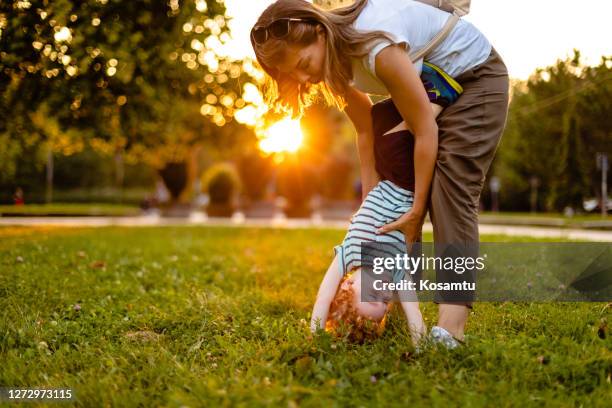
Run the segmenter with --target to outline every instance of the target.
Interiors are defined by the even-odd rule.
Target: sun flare
[[[264,132],[264,136],[259,142],[259,146],[262,151],[266,153],[295,152],[301,147],[303,140],[303,135],[299,120],[293,120],[290,118],[286,118],[273,124]]]

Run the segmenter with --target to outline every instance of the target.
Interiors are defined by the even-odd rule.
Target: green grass
[[[612,341],[606,327],[612,306],[599,303],[477,303],[467,330],[469,347],[458,351],[432,350],[416,358],[405,353],[411,351],[403,317],[395,312],[382,338],[360,347],[323,336],[309,339],[305,326],[320,280],[331,259],[332,247],[343,238],[343,230],[293,230],[183,227],[179,228],[140,228],[65,229],[55,228],[0,228],[0,384],[6,386],[71,387],[77,395],[77,406],[328,406],[492,406],[608,406],[612,392]],[[428,302],[422,306],[428,326],[435,324],[436,306]],[[505,237],[485,237],[483,241],[501,240]]]
[[[503,211],[499,212],[484,211],[479,213],[483,215],[498,216],[518,217],[527,218],[536,218],[557,219],[568,220],[591,221],[597,221],[602,219],[601,213],[597,212],[587,213],[575,215],[571,217],[566,216],[561,213],[550,212],[552,213],[539,212],[535,213],[525,212],[507,212]]]
[[[569,217],[559,213],[540,213],[518,212],[488,212],[480,212],[480,217],[481,221],[488,221],[494,223],[501,223],[505,222],[512,223],[518,221],[528,225],[546,225],[564,227],[581,228],[593,223],[600,225],[606,225],[612,228],[612,217],[603,218],[599,212],[584,214],[580,214]]]
[[[135,206],[115,204],[97,203],[86,204],[74,203],[56,203],[54,204],[27,204],[22,206],[8,205],[0,205],[0,215],[7,216],[18,215],[37,216],[61,215],[80,216],[131,216],[140,214],[140,209]]]

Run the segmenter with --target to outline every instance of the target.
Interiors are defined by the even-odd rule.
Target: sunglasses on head
[[[265,43],[270,38],[281,39],[289,35],[291,23],[298,22],[313,22],[309,19],[295,18],[282,18],[277,20],[276,20],[269,24],[264,26],[257,26],[252,29],[251,34],[252,40],[258,45]]]

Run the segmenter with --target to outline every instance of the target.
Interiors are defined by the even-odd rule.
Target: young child
[[[407,248],[404,235],[399,230],[377,235],[376,230],[383,225],[393,221],[411,209],[414,193],[413,136],[391,98],[373,105],[372,112],[376,169],[382,179],[368,194],[359,209],[353,216],[347,233],[342,244],[333,248],[336,255],[322,281],[312,313],[311,330],[325,329],[338,334],[342,328],[346,329],[348,340],[359,342],[374,338],[383,331],[390,305],[390,297],[376,302],[366,302],[361,290],[362,270],[361,245],[367,242],[384,243],[405,252]],[[463,91],[460,85],[434,64],[424,63],[421,79],[426,90],[436,116],[447,106],[454,102]],[[416,347],[427,331],[417,301],[400,301],[407,319],[412,340]],[[404,278],[403,273],[393,275],[394,282]]]

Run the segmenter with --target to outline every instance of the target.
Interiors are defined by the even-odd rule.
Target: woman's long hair
[[[345,95],[349,82],[353,77],[351,58],[361,58],[368,54],[371,43],[382,38],[392,40],[389,34],[382,31],[358,31],[352,25],[367,4],[368,0],[357,0],[354,4],[338,9],[327,11],[304,0],[277,0],[262,13],[255,26],[264,26],[280,18],[298,18],[307,19],[316,23],[297,23],[289,25],[291,29],[287,37],[280,39],[271,38],[261,45],[252,42],[258,62],[266,73],[266,77],[263,90],[266,103],[276,111],[291,113],[294,117],[302,115],[305,108],[313,102],[317,94],[321,95],[327,105],[335,106],[342,110],[346,106]],[[304,87],[297,81],[279,72],[274,66],[285,57],[285,50],[288,44],[306,46],[317,40],[316,25],[322,26],[326,35],[326,51],[322,83]]]

